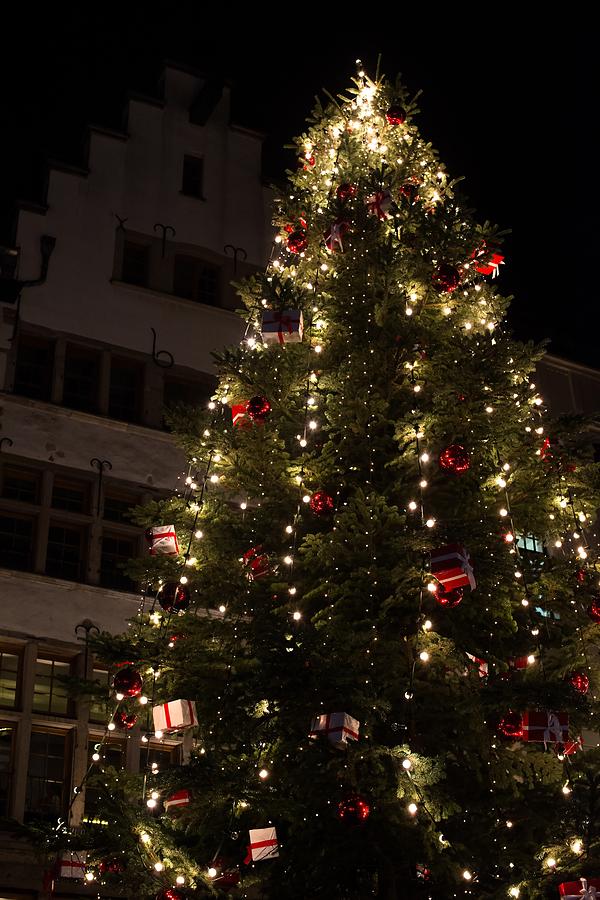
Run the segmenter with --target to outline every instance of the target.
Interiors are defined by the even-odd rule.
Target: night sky
[[[0,55],[3,118],[0,179],[0,219],[5,243],[11,203],[15,197],[40,200],[45,157],[81,164],[84,129],[88,122],[119,128],[127,89],[154,94],[163,58],[186,64],[210,74],[221,74],[233,81],[233,121],[267,132],[263,169],[268,180],[279,179],[294,157],[281,148],[302,130],[315,96],[324,86],[333,94],[349,85],[357,56],[373,74],[378,53],[382,54],[382,71],[392,78],[399,71],[411,92],[421,89],[419,125],[422,136],[437,148],[451,176],[466,176],[461,188],[479,218],[513,231],[505,242],[506,260],[500,281],[502,293],[515,295],[509,318],[519,338],[551,339],[550,351],[600,368],[597,255],[599,244],[597,154],[588,129],[597,105],[589,57],[561,22],[561,34],[548,36],[539,25],[528,30],[500,10],[449,23],[437,19],[433,4],[405,20],[401,9],[390,15],[387,5],[373,6],[375,22],[367,19],[368,7],[363,5],[360,19],[344,5],[310,6],[297,4],[282,18],[282,6],[239,13],[233,4],[220,16],[205,14],[198,4],[143,5],[132,1],[120,4],[106,3],[93,12],[67,3],[68,10],[11,12],[3,22],[3,49]]]

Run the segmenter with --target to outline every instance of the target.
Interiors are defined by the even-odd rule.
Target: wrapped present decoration
[[[277,836],[275,827],[270,827],[259,829],[249,829],[249,841],[248,852],[244,862],[246,865],[252,862],[261,861],[278,857],[279,851]]]
[[[247,401],[243,401],[239,403],[231,405],[232,422],[234,427],[250,427],[251,423],[248,417],[247,418],[246,405]]]
[[[559,884],[559,896],[565,900],[595,900],[600,897],[600,878],[581,878],[576,881],[563,883]]]
[[[528,742],[565,743],[568,739],[568,733],[569,717],[567,712],[545,711],[525,711],[522,716],[523,740]]]
[[[443,586],[447,590],[463,587],[476,588],[476,583],[468,552],[461,544],[450,544],[431,552],[431,572]]]
[[[164,800],[164,806],[165,810],[176,810],[186,806],[191,802],[191,792],[185,788],[174,793]]]
[[[347,745],[348,740],[358,741],[359,737],[360,722],[355,719],[346,713],[342,712],[334,712],[325,714],[315,715],[312,721],[309,737],[314,739],[321,735],[326,736],[337,748],[344,749]]]
[[[517,670],[522,670],[527,668],[531,664],[535,663],[535,658],[533,654],[514,658],[508,661],[510,668]]]
[[[469,653],[466,653],[467,658],[470,660],[472,665],[470,667],[473,671],[477,671],[480,677],[483,678],[487,677],[489,674],[489,666],[488,662]]]
[[[196,712],[195,701],[179,699],[153,707],[153,720],[155,731],[170,732],[174,732],[190,728],[196,726],[198,723]]]
[[[154,526],[146,530],[146,538],[149,544],[149,551],[151,555],[169,555],[171,556],[179,554],[179,547],[174,525],[168,525],[164,526]]]
[[[263,343],[268,344],[280,344],[296,342],[301,342],[303,334],[303,319],[302,310],[288,310],[279,311],[273,310],[267,310],[263,311],[261,331]]]
[[[262,545],[257,546],[249,549],[243,556],[243,562],[246,569],[246,574],[250,580],[254,580],[271,573],[272,570],[268,556],[264,554]]]
[[[83,880],[85,876],[87,855],[87,851],[62,851],[59,856],[56,862],[56,876],[58,877]]]

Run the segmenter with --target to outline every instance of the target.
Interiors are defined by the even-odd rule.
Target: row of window
[[[101,377],[103,358],[108,351],[67,342],[64,355],[56,353],[57,339],[29,334],[21,334],[18,341],[13,384],[13,393],[48,402],[53,400],[68,408],[95,414],[105,414],[114,419],[133,423],[160,424],[149,421],[144,409],[144,393],[148,363],[136,359],[123,357],[110,353],[109,376],[106,382]],[[209,376],[200,376],[196,379],[164,374],[162,405],[168,407],[180,403],[205,404],[214,388],[214,380]]]
[[[135,585],[122,569],[124,565],[139,554],[141,541],[140,529],[132,525],[127,515],[129,509],[143,500],[140,495],[103,482],[101,496],[97,497],[98,485],[91,480],[64,476],[56,472],[25,466],[6,464],[0,467],[0,567],[23,571],[34,571],[65,580],[96,584],[112,589],[130,591],[135,590]]]
[[[221,268],[198,257],[187,254],[177,253],[173,258],[171,291],[175,296],[212,306],[222,306]],[[122,249],[121,280],[126,283],[142,287],[153,287],[151,276],[151,266],[153,245],[149,238],[145,241],[139,238],[124,240]]]

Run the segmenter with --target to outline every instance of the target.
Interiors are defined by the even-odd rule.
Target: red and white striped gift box
[[[191,798],[191,792],[185,788],[174,793],[164,800],[164,806],[165,810],[176,809],[189,805]]]
[[[461,544],[451,544],[431,551],[431,572],[447,590],[463,587],[476,588],[476,583],[468,552]]]
[[[571,882],[567,882],[559,884],[559,896],[565,900],[590,900],[596,896],[595,892],[590,890],[591,887],[600,893],[600,878],[580,878],[579,880]]]
[[[155,731],[168,732],[179,731],[196,726],[198,723],[196,712],[195,702],[190,700],[177,699],[160,705],[153,708],[152,712]]]
[[[311,729],[309,733],[309,737],[314,739],[320,735],[326,736],[335,746],[343,749],[347,744],[348,740],[358,741],[359,737],[360,722],[344,712],[334,712],[314,716],[311,725]]]
[[[167,525],[165,526],[153,526],[147,530],[146,536],[150,546],[149,551],[151,555],[176,555],[180,552],[174,525]]]

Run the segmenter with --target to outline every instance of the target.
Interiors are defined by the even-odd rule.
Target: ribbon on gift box
[[[149,550],[150,555],[175,555],[179,553],[179,547],[175,528],[172,524],[168,526],[155,526],[149,529],[147,533],[150,546]],[[171,538],[173,542],[173,549],[170,549],[165,553],[160,552],[157,554],[157,549],[161,544]]]
[[[600,888],[600,878],[594,878],[588,879],[581,877],[578,881],[566,882],[559,885],[559,896],[565,900],[595,900],[599,896],[598,891]]]
[[[372,195],[366,198],[367,210],[372,214],[376,215],[381,220],[388,218],[388,210],[391,203],[391,193],[386,189],[385,191],[379,191]]]
[[[234,427],[243,427],[250,424],[246,418],[246,402],[239,404],[235,404],[231,406],[232,422]]]
[[[297,322],[298,320],[282,312],[271,311],[270,315],[272,318],[272,323],[267,324],[275,324],[279,326],[277,331],[278,341],[281,344],[285,344],[284,333],[285,328],[287,328],[287,333],[291,335],[294,329],[293,327]]]
[[[523,740],[528,741],[538,741],[546,743],[564,743],[568,737],[568,715],[564,713],[557,713],[553,711],[526,711],[523,715]],[[561,715],[563,720],[561,723]]]
[[[325,728],[314,728],[309,733],[309,737],[321,735],[327,735],[339,732],[340,734],[340,740],[343,740],[343,735],[347,735],[354,740],[359,740],[359,733],[348,727],[343,723],[341,725],[333,726],[331,724],[331,719],[332,713],[325,714]],[[314,722],[316,725],[323,716],[315,716]],[[345,718],[352,718],[347,716],[347,714],[343,714]]]
[[[256,855],[254,851],[261,850],[266,851],[256,857],[258,861],[273,856],[278,856],[278,841],[275,827],[264,829],[250,829],[250,842],[247,846],[247,854],[243,861],[246,866],[251,863]],[[264,837],[262,840],[252,841],[252,834],[269,834],[271,837]]]
[[[186,789],[181,790],[176,792],[169,796],[164,802],[164,806],[165,810],[169,810],[171,808],[183,806],[189,804],[191,800],[191,796],[190,791]]]
[[[166,725],[167,729],[183,727],[180,725],[173,726],[168,703],[162,705],[164,712]],[[190,725],[197,724],[194,702],[189,700],[179,702],[188,703],[188,708],[190,720]]]
[[[471,589],[476,589],[476,581],[468,552],[461,544],[451,544],[431,552],[431,571],[442,583],[448,589],[469,585]],[[444,577],[444,573],[451,571],[456,573]]]

